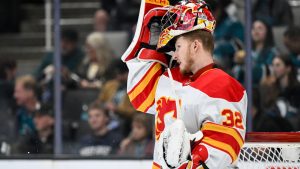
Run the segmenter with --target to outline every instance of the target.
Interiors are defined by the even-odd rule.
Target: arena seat
[[[64,92],[63,97],[63,103],[62,107],[63,111],[63,119],[65,120],[74,121],[78,121],[81,119],[82,107],[84,104],[88,106],[90,103],[96,100],[99,94],[100,90],[94,89],[79,89],[75,90],[68,90]]]
[[[107,32],[105,33],[105,37],[106,37],[113,51],[116,56],[117,57],[121,57],[123,53],[124,53],[127,48],[129,44],[128,43],[128,34],[124,31],[120,31],[116,32]]]

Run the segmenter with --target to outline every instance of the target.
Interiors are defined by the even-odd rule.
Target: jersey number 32
[[[232,110],[228,109],[224,109],[221,113],[221,115],[226,117],[226,118],[222,123],[222,125],[232,127],[234,127],[244,130],[243,121],[242,122],[242,117],[241,113],[236,111],[234,113]]]

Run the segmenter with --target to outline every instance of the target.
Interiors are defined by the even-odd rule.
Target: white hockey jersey
[[[185,76],[181,75],[178,68],[172,68],[172,73],[179,100],[182,113],[181,116],[189,133],[195,133],[199,130],[203,131],[204,136],[200,144],[201,144],[207,149],[206,154],[201,155],[205,158],[205,164],[211,169],[219,169],[224,168],[236,160],[241,148],[244,144],[247,104],[247,97],[246,92],[242,86],[233,78],[221,70],[216,68],[212,68],[208,66],[202,69],[192,77]],[[177,116],[175,97],[171,87],[170,80],[163,66],[159,62],[141,60],[135,58],[126,62],[129,69],[128,84],[128,94],[131,102],[135,108],[139,111],[155,115],[155,138],[157,142],[163,129],[174,122]],[[153,169],[160,169],[156,148],[154,149],[154,156]]]

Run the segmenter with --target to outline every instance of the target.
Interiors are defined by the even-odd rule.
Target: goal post
[[[251,132],[246,134],[246,141],[239,155],[238,160],[229,168],[242,169],[300,169],[300,132],[285,132],[287,133],[279,132]]]

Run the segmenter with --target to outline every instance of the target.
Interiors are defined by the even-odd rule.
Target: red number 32
[[[233,112],[232,110],[226,109],[221,112],[222,116],[224,116],[227,118],[221,123],[226,126],[239,128],[244,130],[243,122],[242,120],[242,116],[240,112]]]

